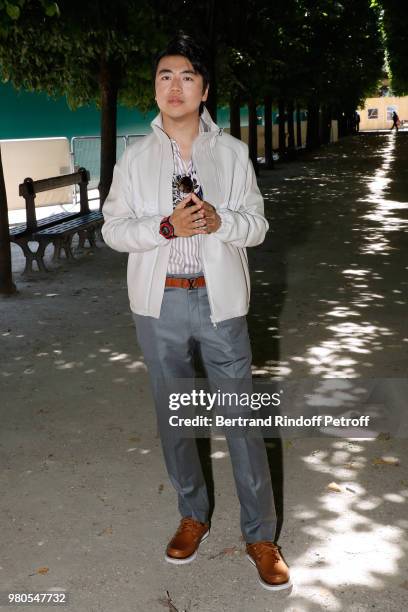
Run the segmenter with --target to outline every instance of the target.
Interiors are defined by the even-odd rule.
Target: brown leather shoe
[[[195,559],[197,555],[197,550],[201,542],[209,536],[209,524],[199,522],[190,517],[182,518],[176,533],[170,542],[167,547],[165,558],[169,563],[180,564],[189,563]]]
[[[259,574],[259,581],[262,586],[269,590],[279,590],[288,588],[292,586],[290,579],[288,566],[282,558],[279,551],[279,547],[270,541],[260,541],[246,545],[247,556],[251,563],[256,566]]]

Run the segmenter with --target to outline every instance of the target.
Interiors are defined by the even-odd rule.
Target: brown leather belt
[[[204,276],[193,278],[182,278],[166,277],[165,287],[174,287],[188,289],[195,289],[201,287],[205,287],[206,285]]]

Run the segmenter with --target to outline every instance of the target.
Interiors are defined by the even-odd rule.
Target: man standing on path
[[[190,36],[178,35],[155,61],[155,98],[161,113],[152,122],[152,133],[127,149],[115,168],[111,189],[103,209],[105,221],[102,232],[106,243],[117,251],[128,252],[128,291],[138,339],[150,374],[164,456],[169,477],[177,492],[181,523],[166,549],[165,560],[181,565],[195,559],[199,545],[209,534],[209,500],[195,440],[184,437],[169,425],[169,404],[163,401],[163,390],[170,379],[194,379],[193,352],[198,349],[210,383],[224,378],[233,381],[251,381],[251,350],[246,321],[249,304],[249,277],[246,248],[263,242],[268,226],[263,213],[263,202],[245,144],[222,131],[212,120],[204,105],[208,95],[209,77],[204,51]],[[289,571],[275,543],[276,517],[269,468],[263,438],[244,435],[232,435],[226,434],[241,511],[241,527],[246,543],[248,558],[257,568],[261,584],[270,591],[290,587]]]

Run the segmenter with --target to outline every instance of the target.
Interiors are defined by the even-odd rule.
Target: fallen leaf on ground
[[[334,492],[341,492],[342,490],[340,486],[337,483],[333,482],[332,483],[328,483],[330,484],[326,487],[330,490]]]
[[[173,612],[179,612],[179,611],[174,604],[168,591],[166,591],[166,597],[159,598],[157,601],[163,606],[166,607]]]
[[[373,458],[372,463],[374,465],[389,465],[398,466],[400,462],[398,458],[390,456],[385,456],[381,457]]]
[[[210,556],[209,559],[213,559],[226,555],[230,555],[241,552],[237,546],[236,546],[225,548],[219,552],[215,554]]]
[[[99,533],[98,532],[98,536],[105,535],[111,535],[113,532],[113,530],[111,526],[104,529]]]
[[[380,432],[376,438],[378,440],[390,440],[391,436],[389,432]]]
[[[40,567],[37,571],[37,573],[43,575],[48,573],[49,572],[49,568],[47,567]]]

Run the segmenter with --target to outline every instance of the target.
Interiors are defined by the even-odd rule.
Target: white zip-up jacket
[[[249,308],[250,284],[246,247],[255,246],[263,242],[268,226],[264,213],[263,199],[258,187],[246,144],[222,131],[212,120],[205,108],[201,116],[207,130],[196,138],[193,144],[192,157],[206,201],[213,205],[221,218],[221,226],[216,232],[203,236],[201,257],[213,323],[246,314]],[[127,148],[115,167],[110,192],[103,206],[104,223],[102,233],[105,242],[116,251],[129,253],[127,276],[130,306],[133,313],[159,318],[164,291],[171,242],[159,234],[160,221],[173,212],[172,191],[173,157],[170,139],[162,128],[161,113],[151,123],[153,132]]]

